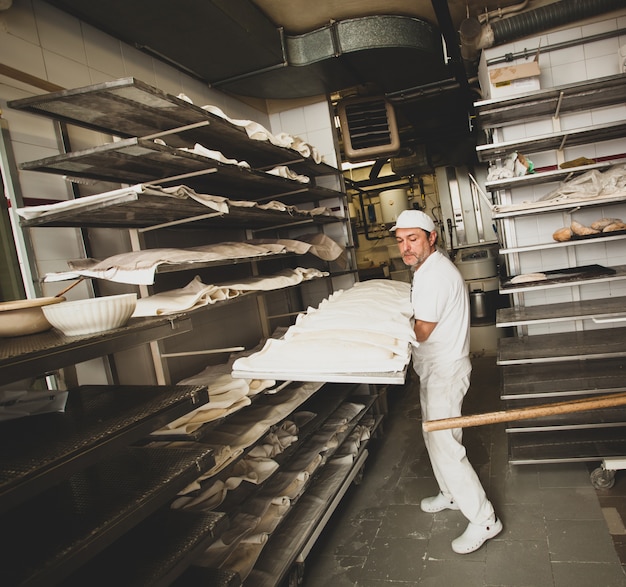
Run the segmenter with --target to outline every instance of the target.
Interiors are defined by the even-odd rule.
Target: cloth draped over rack
[[[132,317],[163,315],[186,311],[240,296],[246,292],[257,291],[269,291],[289,287],[307,281],[329,275],[328,273],[312,268],[303,268],[299,267],[294,269],[286,269],[269,276],[256,276],[218,284],[204,284],[198,275],[184,287],[154,294],[138,300]]]
[[[125,195],[134,193],[173,199],[191,199],[216,212],[227,215],[232,207],[255,207],[260,209],[284,211],[294,214],[301,214],[307,216],[330,215],[330,209],[323,207],[316,208],[311,210],[303,209],[274,200],[263,204],[249,200],[234,200],[221,196],[199,193],[189,187],[182,185],[167,187],[149,184],[136,184],[136,185],[69,200],[35,206],[20,207],[17,212],[20,217],[27,219],[43,217],[65,210],[79,210],[93,204],[114,202]]]
[[[494,205],[492,211],[494,213],[502,213],[545,208],[553,205],[567,203],[581,203],[590,201],[617,198],[623,198],[626,194],[626,163],[615,165],[604,171],[593,169],[559,184],[556,188],[535,201]]]
[[[68,262],[71,271],[45,275],[46,282],[84,277],[99,278],[121,283],[140,285],[150,285],[154,283],[155,275],[159,266],[168,264],[199,263],[226,260],[243,259],[290,253],[302,254],[310,253],[327,261],[337,260],[344,255],[344,249],[323,233],[309,236],[303,236],[297,241],[282,239],[256,241],[224,242],[180,249],[172,248],[157,248],[116,254],[103,260],[83,259]]]
[[[237,460],[245,450],[253,445],[267,434],[275,424],[284,419],[318,391],[320,384],[308,382],[287,387],[277,394],[267,396],[267,401],[262,405],[252,404],[238,414],[236,419],[228,419],[222,423],[211,433],[210,440],[206,444],[214,449],[215,465],[181,491],[181,495],[188,494],[201,489],[203,481],[212,477]]]
[[[220,162],[225,164],[234,165],[243,168],[249,169],[250,165],[246,162],[233,159],[226,158],[221,152],[209,149],[200,144],[196,143],[192,149],[186,148],[181,148],[180,150],[200,155]],[[301,183],[309,183],[311,178],[298,174],[284,165],[279,165],[265,172],[267,173]]]
[[[229,117],[218,107],[210,104],[202,106],[203,109],[230,122],[230,123],[243,128],[250,139],[269,142],[277,146],[291,149],[299,153],[303,157],[313,159],[317,164],[321,163],[323,159],[316,147],[308,143],[301,138],[284,132],[273,134],[269,130],[259,123],[251,120],[235,119]],[[192,103],[190,99],[182,93],[178,97]]]

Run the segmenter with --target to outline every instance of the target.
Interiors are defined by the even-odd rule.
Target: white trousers
[[[493,519],[494,510],[473,467],[467,457],[465,448],[462,443],[462,428],[428,432],[423,432],[424,439],[436,480],[442,493],[447,497],[452,498],[468,521],[477,524],[485,524]],[[420,398],[423,420],[433,420],[460,416],[463,400],[470,384],[471,362],[468,358],[444,364],[415,361],[415,369],[420,378]]]

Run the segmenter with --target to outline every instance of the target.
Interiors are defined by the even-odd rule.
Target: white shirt
[[[419,344],[413,351],[414,357],[419,361],[430,361],[439,362],[452,361],[469,356],[469,327],[470,323],[469,300],[467,286],[456,266],[438,250],[431,254],[421,266],[414,273],[412,285],[411,301],[416,319],[438,323],[427,340]]]

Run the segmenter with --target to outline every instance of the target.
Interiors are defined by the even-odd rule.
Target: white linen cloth
[[[45,281],[58,281],[68,279],[75,279],[81,276],[105,279],[116,282],[139,285],[150,285],[154,283],[154,276],[159,266],[166,264],[195,263],[252,258],[290,252],[301,254],[309,252],[325,260],[332,260],[342,254],[345,249],[325,235],[308,237],[311,242],[298,241],[287,239],[268,239],[239,242],[222,242],[183,249],[167,248],[157,248],[118,254],[101,261],[94,259],[82,259],[68,262],[71,271],[46,275]]]
[[[268,141],[275,145],[295,150],[306,158],[311,158],[318,164],[323,160],[317,149],[300,138],[283,132],[274,135],[259,123],[248,120],[233,119],[228,117],[220,108],[214,105],[204,105],[202,108],[228,121],[237,126],[243,127],[250,138],[254,140]],[[184,97],[189,101],[189,98]]]
[[[335,241],[323,233],[314,233],[312,234],[301,235],[296,239],[287,239],[283,238],[275,239],[253,239],[246,241],[252,244],[267,245],[271,244],[282,245],[288,250],[302,255],[303,254],[310,253],[326,261],[332,261],[336,260],[344,253],[345,249]]]
[[[187,413],[154,432],[152,434],[165,436],[191,434],[197,430],[204,424],[220,419],[241,409],[251,404],[250,397],[276,385],[276,381],[272,379],[236,379],[231,376],[233,357],[228,362],[208,366],[200,372],[178,382],[178,385],[203,385],[207,387],[209,396],[209,402]]]
[[[400,371],[409,363],[411,346],[416,344],[412,323],[413,310],[410,301],[410,284],[388,280],[371,280],[358,283],[348,290],[335,292],[320,304],[317,309],[310,308],[298,316],[294,325],[288,329],[282,339],[269,338],[261,350],[247,357],[241,357],[233,362],[234,376],[239,377],[249,373],[318,373],[395,372]]]
[[[493,211],[497,213],[511,212],[530,209],[539,209],[565,202],[582,202],[602,199],[623,198],[626,194],[626,163],[622,163],[613,166],[603,172],[596,169],[591,170],[561,184],[552,191],[533,202],[524,202],[517,204],[509,204],[495,205]]]
[[[256,276],[220,284],[204,284],[198,276],[182,288],[162,292],[138,299],[137,304],[133,313],[133,317],[146,316],[155,316],[186,311],[236,297],[247,291],[270,291],[296,285],[305,281],[330,275],[328,273],[312,268],[298,267],[294,269],[286,269],[270,276]]]
[[[321,387],[321,383],[307,382],[285,389],[279,394],[267,397],[274,398],[265,405],[252,405],[238,416],[236,421],[226,421],[213,431],[207,445],[214,449],[216,463],[214,467],[204,473],[184,489],[180,494],[188,494],[201,488],[201,482],[222,470],[242,454],[245,449],[251,446],[268,433],[272,426],[282,420],[314,394]]]
[[[295,423],[288,420],[286,420],[267,434],[262,441],[252,448],[248,455],[254,458],[270,458],[282,453],[288,447],[298,440],[298,429]]]
[[[180,509],[188,511],[211,511],[217,508],[224,500],[228,492],[236,490],[244,481],[258,486],[269,478],[279,467],[277,462],[268,458],[255,459],[248,456],[235,463],[231,476],[224,481],[220,480],[215,480],[202,489],[198,494],[180,496],[171,503],[171,509]]]
[[[310,178],[304,175],[298,174],[287,167],[287,166],[282,165],[274,168],[265,172],[271,175],[274,175],[302,183],[310,183]]]
[[[231,521],[229,528],[224,532],[214,541],[209,546],[193,563],[205,567],[214,568],[218,568],[229,555],[245,537],[252,534],[259,520],[258,516],[242,512],[238,512]]]
[[[235,165],[240,167],[249,169],[251,167],[247,162],[234,159],[227,158],[219,151],[209,149],[198,143],[196,143],[192,149],[182,147],[178,150],[194,153],[217,161],[224,164]]]
[[[53,281],[61,279],[76,278],[81,276],[105,279],[116,282],[140,285],[150,285],[154,283],[154,276],[158,267],[165,264],[192,263],[208,262],[220,260],[250,258],[287,252],[283,246],[272,244],[260,245],[243,242],[224,242],[185,249],[167,248],[158,248],[117,254],[100,261],[93,259],[84,259],[68,262],[70,272],[51,274],[46,275],[46,281]]]

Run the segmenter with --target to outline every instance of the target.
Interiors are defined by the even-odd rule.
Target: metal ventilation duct
[[[379,15],[334,22],[326,26],[302,35],[286,36],[284,40],[286,60],[283,66],[255,72],[216,82],[212,85],[237,94],[265,98],[295,98],[326,94],[364,84],[377,87],[381,93],[397,91],[409,87],[443,79],[447,76],[443,48],[440,33],[428,23],[412,17]]]

